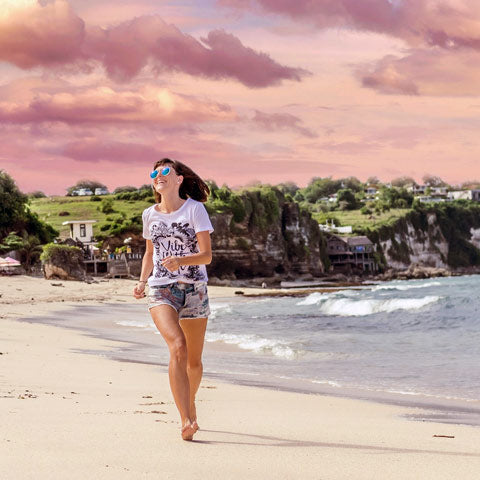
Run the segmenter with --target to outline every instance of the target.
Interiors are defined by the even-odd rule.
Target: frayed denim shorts
[[[148,302],[148,306],[149,310],[155,306],[164,305],[171,305],[177,312],[180,318],[205,318],[209,316],[210,312],[207,285],[205,282],[191,283],[183,283],[176,282],[165,285],[155,286],[149,287]]]

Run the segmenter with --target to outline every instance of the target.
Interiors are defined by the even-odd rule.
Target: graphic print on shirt
[[[178,222],[173,223],[169,226],[162,220],[151,225],[150,232],[152,242],[156,251],[157,261],[155,265],[155,277],[160,278],[168,278],[173,279],[181,275],[193,281],[204,281],[199,265],[181,266],[177,271],[171,272],[161,264],[161,259],[171,256],[183,256],[190,254],[197,253],[197,241],[194,229],[190,227],[188,222],[184,223]]]

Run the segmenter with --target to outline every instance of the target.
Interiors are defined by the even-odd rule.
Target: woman
[[[208,214],[202,202],[206,201],[210,190],[202,179],[183,163],[166,158],[156,162],[151,174],[156,204],[143,211],[143,235],[146,240],[146,251],[143,258],[140,279],[133,292],[136,299],[144,297],[147,278],[149,287],[149,310],[156,326],[168,345],[170,354],[169,371],[170,387],[181,418],[182,429],[181,433],[184,440],[191,440],[198,428],[195,405],[195,396],[201,381],[203,369],[201,359],[208,316],[210,312],[207,290],[207,274],[205,265],[210,263],[212,258],[210,236],[213,230]]]

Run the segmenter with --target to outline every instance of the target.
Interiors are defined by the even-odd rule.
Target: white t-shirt
[[[199,252],[196,233],[203,231],[213,232],[213,228],[204,204],[189,197],[178,210],[170,213],[162,213],[156,210],[154,205],[144,210],[142,215],[143,225],[143,237],[152,241],[154,247],[153,260],[154,265],[152,274],[148,280],[149,286],[164,285],[181,280],[188,283],[207,282],[208,278],[205,265],[191,265],[181,266],[178,270],[171,272],[161,265],[161,260],[169,256],[187,256]]]

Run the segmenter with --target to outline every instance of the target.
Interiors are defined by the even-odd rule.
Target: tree
[[[443,181],[440,177],[434,175],[428,174],[427,174],[422,177],[423,184],[429,187],[442,187],[447,186],[447,183]]]
[[[128,186],[123,186],[115,188],[115,189],[113,192],[113,194],[128,192],[135,192],[138,190],[137,187],[126,185]]]
[[[399,188],[395,187],[389,188],[385,187],[381,187],[380,192],[379,199],[379,203],[389,208],[408,208],[412,206],[413,199],[413,195],[404,188]]]
[[[351,176],[340,180],[343,186],[343,188],[351,190],[351,191],[356,192],[363,191],[364,187],[364,185],[355,177]]]
[[[78,181],[75,185],[68,188],[67,191],[67,196],[72,195],[73,191],[81,188],[90,189],[94,193],[96,188],[108,188],[103,184],[97,181],[85,179],[82,180]]]
[[[280,183],[280,184],[276,186],[285,194],[289,194],[292,196],[296,195],[295,194],[299,189],[299,188],[295,183],[291,181],[287,181],[287,182]]]
[[[468,180],[470,181],[466,181],[461,184],[461,189],[469,190],[472,189],[479,189],[480,187],[480,181],[476,180]]]
[[[43,192],[39,190],[29,193],[28,196],[30,198],[46,198],[46,194]]]
[[[45,223],[39,219],[37,214],[33,213],[28,207],[28,197],[20,191],[11,177],[3,171],[0,171],[0,252],[6,252],[13,250],[19,251],[26,268],[28,272],[33,262],[38,259],[39,251],[39,245],[50,242],[59,234],[52,226]]]
[[[342,189],[337,192],[337,200],[340,210],[353,210],[357,208],[357,201],[353,192],[349,189]]]
[[[25,207],[29,198],[20,191],[12,178],[4,171],[0,169],[0,240],[13,230],[20,230],[21,225],[25,215]]]
[[[22,238],[17,235],[16,232],[10,232],[0,243],[0,253],[5,253],[10,251],[19,249],[23,244],[23,242]]]
[[[381,182],[378,178],[377,176],[370,176],[366,181],[367,185],[379,185]]]
[[[39,239],[34,235],[24,234],[21,247],[18,249],[22,257],[22,262],[25,267],[27,272],[30,272],[33,264],[39,260],[42,250]]]
[[[403,188],[408,186],[411,185],[417,185],[417,183],[412,177],[406,176],[402,176],[396,178],[391,181],[391,185],[395,187]]]
[[[317,202],[320,198],[327,197],[335,193],[342,188],[342,180],[334,180],[330,177],[322,178],[318,177],[314,177],[306,187],[297,191],[294,198],[297,202],[301,198],[302,198],[309,203],[313,204]]]

